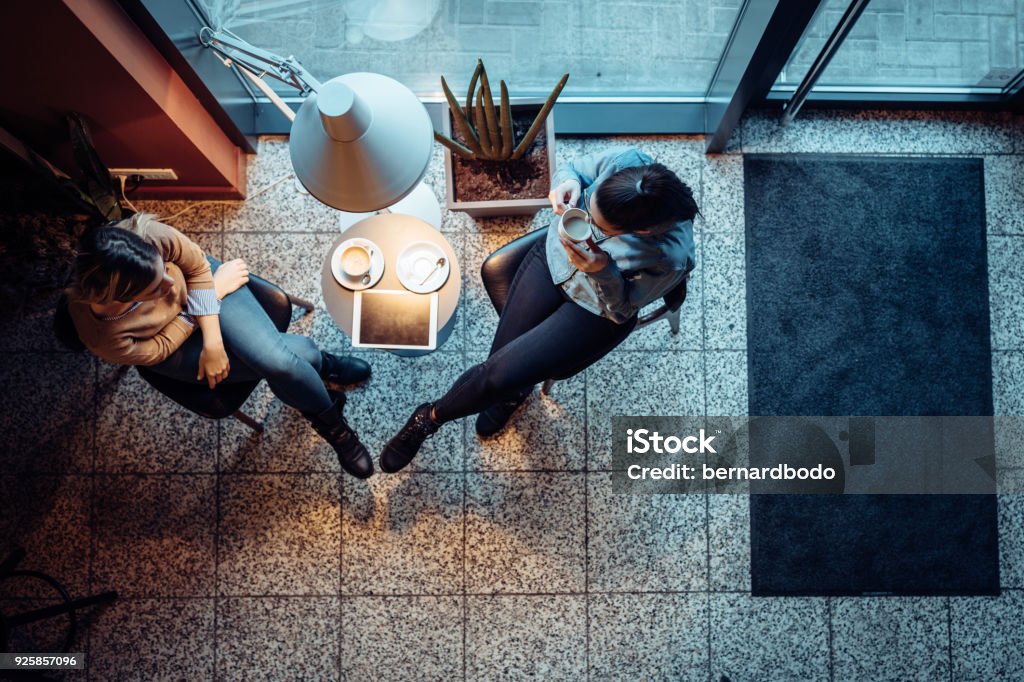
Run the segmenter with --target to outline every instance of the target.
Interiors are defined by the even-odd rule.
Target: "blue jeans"
[[[309,337],[280,332],[246,285],[222,299],[219,318],[221,331],[230,366],[228,377],[224,381],[230,383],[264,379],[276,396],[286,404],[303,412],[319,414],[329,408],[333,402],[324,386],[319,374],[322,361],[321,352]],[[196,379],[203,344],[201,330],[197,328],[178,350],[162,362],[149,368],[157,373],[180,381],[206,383]],[[214,272],[221,262],[208,257]]]

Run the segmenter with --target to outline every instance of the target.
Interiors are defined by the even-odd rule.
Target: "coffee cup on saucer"
[[[576,243],[580,243],[588,241],[592,236],[592,232],[589,214],[584,210],[577,208],[569,208],[561,215],[558,228],[559,235],[564,239]]]
[[[359,244],[352,244],[342,251],[339,257],[342,271],[348,277],[354,280],[360,280],[369,274],[372,262],[371,253],[367,248]]]

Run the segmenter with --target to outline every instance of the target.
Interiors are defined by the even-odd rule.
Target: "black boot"
[[[433,404],[427,403],[418,407],[400,431],[385,446],[381,454],[379,462],[382,471],[389,473],[397,472],[409,464],[416,455],[423,442],[440,428],[441,424],[435,421],[431,416]]]
[[[332,446],[338,455],[341,466],[346,472],[360,479],[365,479],[373,474],[373,465],[371,457],[343,416],[343,410],[346,400],[346,395],[328,391],[334,401],[328,409],[319,414],[304,413],[318,434]]]
[[[320,374],[325,383],[339,385],[346,385],[358,383],[364,381],[370,377],[371,373],[370,365],[364,360],[351,356],[340,356],[321,351],[322,359]]]
[[[478,414],[475,424],[476,432],[481,438],[490,438],[503,430],[512,416],[526,401],[530,393],[528,392],[515,399],[495,404]]]

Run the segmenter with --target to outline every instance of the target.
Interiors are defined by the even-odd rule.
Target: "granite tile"
[[[403,596],[399,597],[364,597],[344,598],[342,606],[342,679],[406,682],[462,679],[463,670],[463,596],[424,597]]]
[[[496,436],[484,439],[475,434],[475,416],[466,420],[467,440],[467,469],[474,470],[580,470],[585,469],[585,373],[555,384],[551,396],[543,396],[538,389],[532,393],[523,407],[514,414],[506,428]],[[487,356],[482,352],[469,353],[469,362],[483,362]]]
[[[291,164],[288,135],[264,135],[259,137],[257,143],[256,154],[247,156],[247,170],[248,192],[251,194],[269,185],[276,180],[286,175],[295,175]]]
[[[1024,472],[1024,418],[1013,416],[1007,417],[997,417],[993,419],[994,441],[994,447],[997,469],[1002,470],[1015,470]],[[1018,488],[1000,486],[1000,490],[1007,492]]]
[[[611,466],[611,416],[680,416],[704,414],[704,392],[703,355],[698,352],[663,352],[648,351],[612,353],[586,370],[588,463],[588,470],[608,470]]]
[[[222,232],[194,232],[185,234],[200,247],[206,255],[214,258],[223,261],[223,247],[224,237]]]
[[[989,291],[991,323],[991,342],[993,350],[1024,350],[1024,237],[1008,237],[990,236],[988,242]]]
[[[1007,680],[1024,679],[1024,630],[1019,626],[1024,618],[1024,592],[1017,590],[1008,590],[998,597],[955,597],[950,600],[951,613],[952,677],[956,680]]]
[[[986,112],[847,110],[804,110],[793,122],[784,127],[780,126],[778,112],[754,111],[744,117],[742,124],[742,148],[744,153],[782,152],[787,153],[915,153],[976,154],[1013,153],[1015,132],[1012,116],[1008,113]]]
[[[198,415],[181,406],[149,385],[134,368],[124,369],[101,363],[99,370],[100,385],[104,387],[97,403],[96,436],[96,467],[99,472],[212,472],[217,469],[217,422]]]
[[[713,591],[751,591],[750,529],[749,495],[717,494],[708,494],[708,511],[709,588]]]
[[[68,632],[67,617],[55,617],[12,627],[9,632],[9,638],[6,642],[5,651],[25,653],[34,652],[59,652],[63,650]],[[0,596],[0,612],[7,618],[12,618],[35,610],[53,606],[61,601],[59,594],[51,589],[50,593],[41,599],[7,598]],[[44,680],[86,680],[88,676],[87,669],[47,672]],[[86,653],[86,666],[88,666],[87,635],[80,626],[68,650],[72,652]],[[19,680],[26,678],[10,672],[5,679]],[[15,578],[3,581],[6,583],[20,578]],[[82,614],[86,618],[87,611],[83,609]]]
[[[389,439],[397,433],[418,405],[436,400],[442,396],[466,367],[462,354],[437,352],[417,357],[404,357],[385,352],[375,352],[365,358],[371,364],[373,375],[366,387],[353,392],[346,408],[347,418],[375,459]],[[464,463],[465,440],[464,436],[465,420],[457,420],[447,424],[425,441],[413,463],[403,471],[462,471]]]
[[[641,329],[636,329],[617,347],[615,351],[644,350],[662,351],[667,350],[703,350],[704,309],[703,286],[701,235],[695,233],[696,261],[696,268],[690,275],[687,287],[687,296],[680,310],[680,328],[678,334],[673,334],[667,319],[658,320]],[[665,303],[659,298],[639,312],[641,317],[652,312]]]
[[[337,595],[340,576],[340,500],[339,479],[331,475],[257,475],[225,474],[220,477],[219,504],[218,592],[221,596],[272,595]]]
[[[549,682],[582,679],[586,674],[586,609],[584,595],[511,595],[507,596],[467,596],[466,641],[466,679],[493,682],[504,680],[539,679]]]
[[[998,521],[1000,564],[999,570],[1001,588],[1024,588],[1024,494],[1016,493],[998,495]]]
[[[466,587],[468,592],[580,592],[585,584],[584,475],[572,473],[533,473],[499,474],[466,474]]]
[[[463,474],[422,474],[400,473],[391,475],[380,474],[366,481],[346,480],[343,484],[342,527],[342,593],[374,595],[387,594],[448,594],[461,592],[463,588]]]
[[[1012,156],[995,155],[984,157],[986,222],[989,234],[1024,234],[1024,215],[1020,209],[1024,204],[1024,156],[1016,155]]]
[[[323,305],[320,287],[321,273],[324,261],[336,235],[332,233],[310,233],[305,234],[288,233],[230,234],[224,235],[224,257],[228,259],[241,258],[247,263],[251,272],[278,285],[289,294],[303,298],[316,304]]]
[[[936,680],[949,678],[948,635],[948,600],[944,597],[918,598],[885,597],[869,598],[858,597],[833,599],[831,616],[833,661],[835,679],[854,681],[861,680],[872,682],[882,679],[895,680]]]
[[[214,674],[215,620],[213,598],[199,599],[121,599],[99,613],[90,625],[88,662],[90,679],[149,682],[212,679]]]
[[[1005,415],[1024,416],[1024,352],[1012,352],[998,351],[992,353],[993,390],[994,415]]]
[[[226,233],[253,232],[265,233],[314,232],[342,231],[342,216],[339,211],[322,203],[307,192],[290,171],[272,180],[268,185],[257,187],[251,186],[248,198],[242,201],[224,201],[224,228]]]
[[[140,213],[148,213],[153,215],[156,220],[172,226],[190,236],[194,233],[216,233],[223,230],[223,216],[225,201],[157,200],[140,200],[133,202]]]
[[[374,352],[369,349],[352,347],[351,338],[343,332],[326,308],[321,303],[309,314],[298,308],[294,309],[292,324],[289,328],[290,333],[301,334],[310,336],[320,349],[337,354],[365,353]]]
[[[702,681],[708,680],[708,596],[704,594],[610,594],[589,596],[589,680],[604,681],[659,680],[677,682],[685,680]]]
[[[711,649],[711,680],[724,676],[733,680],[826,680],[829,674],[828,619],[826,600],[822,598],[789,597],[755,598],[745,593],[712,593],[710,597]]]
[[[101,476],[96,477],[94,506],[95,522],[93,560],[94,583],[98,587],[117,589],[120,595],[142,597],[172,597],[209,596],[214,593],[215,556],[216,479],[214,475]]]
[[[462,262],[463,286],[460,309],[465,312],[466,344],[468,349],[489,351],[497,328],[498,316],[488,296],[481,277],[481,266],[489,255],[520,236],[519,232],[507,233],[498,233],[471,233],[464,236],[464,254]]]
[[[588,536],[587,557],[588,583],[590,592],[707,590],[708,584],[706,500],[704,494],[625,494],[613,492],[611,474],[600,472],[588,474]]]
[[[702,172],[702,186],[699,207],[704,218],[698,218],[700,232],[745,232],[743,157],[738,155],[722,154],[705,156]]]
[[[708,233],[703,238],[703,275],[705,344],[706,350],[746,350],[746,285],[745,236],[741,233]]]
[[[217,648],[215,673],[218,679],[296,679],[319,680],[337,679],[340,673],[338,643],[340,637],[339,598],[333,597],[265,597],[220,599],[217,604]]]
[[[256,156],[249,157],[247,197],[244,201],[224,202],[224,230],[230,232],[273,232],[277,231],[298,232],[327,232],[340,230],[340,212],[323,204],[307,193],[296,178],[291,164],[287,138],[264,137],[259,140]]]
[[[48,292],[38,292],[31,298],[21,301],[15,310],[8,309],[0,319],[0,351],[5,353],[23,351],[35,352],[46,351],[69,352],[69,349],[60,344],[53,331],[55,307],[62,292],[56,290]]]
[[[704,352],[706,385],[706,411],[709,416],[747,416],[749,411],[748,388],[747,355],[746,351],[709,351]]]
[[[0,442],[4,442],[4,473],[35,472],[66,473],[86,473],[92,470],[95,424],[93,408],[96,390],[94,357],[86,353],[7,353],[0,356],[0,374],[3,378],[3,390],[0,394]]]
[[[242,411],[261,422],[265,430],[260,434],[236,419],[226,418],[218,423],[220,431],[220,471],[236,473],[269,472],[341,472],[338,456],[330,445],[318,435],[300,412],[286,405],[276,398],[265,382],[261,382],[242,406]],[[347,393],[350,400],[358,400],[362,389],[356,388]]]
[[[91,533],[90,525],[92,482],[89,476],[0,475],[0,561],[7,557],[14,547],[21,547],[27,553],[18,568],[42,571],[54,577],[76,594],[88,594]],[[36,580],[25,578],[0,580],[0,597],[35,597],[47,600],[53,596],[52,590]]]

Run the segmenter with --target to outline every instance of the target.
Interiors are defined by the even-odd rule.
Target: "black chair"
[[[516,239],[493,252],[484,262],[481,268],[481,276],[486,290],[494,308],[500,315],[507,301],[509,289],[515,274],[523,260],[534,245],[545,238],[547,228],[541,228]],[[687,295],[687,278],[663,297],[663,305],[638,319],[634,330],[647,326],[663,318],[668,320],[673,335],[678,334],[679,329],[680,311]],[[542,393],[549,395],[555,381],[567,379],[586,367],[571,367],[558,376],[550,378],[543,383]]]
[[[256,431],[263,432],[263,425],[239,409],[257,386],[259,381],[220,383],[212,390],[205,384],[178,381],[158,374],[143,366],[137,366],[140,376],[158,391],[185,408],[204,417],[216,419],[232,416]],[[279,331],[286,332],[290,324],[293,304],[308,311],[313,311],[314,305],[300,298],[289,295],[276,285],[259,277],[250,275],[248,286]],[[58,340],[67,348],[78,351],[85,350],[71,319],[66,298],[62,296],[58,302],[54,320],[54,333]]]
[[[113,603],[118,597],[117,591],[108,591],[86,597],[74,599],[64,585],[49,575],[39,571],[18,569],[18,565],[25,557],[25,551],[19,547],[14,547],[9,555],[0,562],[0,583],[14,577],[41,582],[56,593],[60,603],[13,614],[0,612],[0,652],[8,653],[12,630],[56,617],[67,616],[67,630],[59,653],[68,653],[76,639],[79,610],[96,605]],[[40,674],[25,673],[17,679],[33,679],[44,680],[51,679]]]

